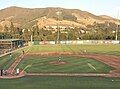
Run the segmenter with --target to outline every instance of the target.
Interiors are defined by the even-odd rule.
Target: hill
[[[110,22],[118,24],[117,20],[111,17],[103,15],[104,16],[97,16],[88,12],[79,10],[77,9],[72,9],[56,8],[49,7],[47,8],[34,8],[34,9],[18,7],[12,6],[14,7],[10,7],[0,10],[0,28],[1,28],[0,30],[2,30],[2,29],[5,25],[9,27],[11,22],[13,22],[13,24],[17,27],[21,26],[23,28],[31,28],[33,26],[38,25],[38,27],[49,26],[53,25],[57,25],[58,21],[58,17],[60,21],[60,25],[71,26],[77,27],[81,27],[86,28],[87,25],[91,25],[95,22],[100,23]],[[59,18],[58,15],[55,13],[57,12],[59,12],[57,11],[62,12],[60,16],[59,14]]]

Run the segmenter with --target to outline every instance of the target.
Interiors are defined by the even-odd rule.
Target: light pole
[[[57,12],[56,13],[58,17],[57,30],[57,44],[61,43],[60,42],[60,34],[59,21],[60,15],[63,13],[59,11]]]
[[[117,25],[116,30],[116,34],[115,39],[117,42],[118,38],[118,26],[120,25]]]
[[[32,46],[33,44],[33,35],[34,37],[33,30],[34,26],[31,27],[31,32],[30,39]]]
[[[115,39],[117,42],[118,39],[118,35],[120,23],[118,18],[118,22],[115,33]]]
[[[118,11],[117,17],[118,23],[116,28],[116,32],[115,39],[117,42],[118,38],[118,31],[120,23],[119,22],[119,8]]]

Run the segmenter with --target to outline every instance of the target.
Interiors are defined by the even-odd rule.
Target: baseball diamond
[[[5,78],[9,79],[13,78],[17,78],[21,77],[26,76],[25,79],[27,79],[30,75],[33,78],[37,76],[42,76],[50,78],[50,79],[54,77],[56,79],[60,77],[64,78],[64,77],[68,78],[71,77],[71,79],[77,78],[81,80],[82,77],[95,77],[97,80],[99,76],[100,77],[112,78],[113,81],[114,79],[113,77],[120,77],[120,49],[119,51],[120,47],[119,45],[34,45],[32,46],[28,46],[13,52],[11,55],[11,57],[9,54],[0,58],[0,68],[6,70],[6,74],[0,77],[1,78]],[[16,69],[20,68],[20,72],[17,76],[16,73]],[[119,78],[117,81],[115,80],[116,82],[119,81]],[[23,52],[24,49],[24,54]],[[20,78],[23,79],[25,78]]]

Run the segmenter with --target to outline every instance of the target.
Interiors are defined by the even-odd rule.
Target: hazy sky
[[[118,12],[120,12],[120,0],[0,0],[0,9],[1,9],[12,6],[26,7],[29,8],[37,8],[52,7],[60,7],[74,9],[79,9],[81,10],[90,12],[97,15],[108,15],[113,17],[117,17],[118,16]]]

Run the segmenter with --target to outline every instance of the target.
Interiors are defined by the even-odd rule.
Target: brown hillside
[[[90,24],[91,26],[94,22],[101,23],[105,23],[106,21],[109,22],[118,23],[117,20],[111,17],[107,16],[97,16],[92,14],[88,12],[75,9],[71,9],[57,8],[51,8],[53,7],[45,8],[34,8],[36,9],[25,8],[17,7],[13,6],[15,7],[10,7],[0,10],[0,28],[4,27],[5,25],[9,26],[11,21],[12,22],[13,22],[15,26],[20,26],[24,28],[29,28],[35,25],[39,25],[37,26],[42,27],[46,25],[56,25],[58,22],[58,16],[56,14],[57,11],[63,12],[62,13],[59,17],[59,18],[61,25],[71,26],[72,24],[72,26],[85,27]],[[42,19],[45,17],[46,17],[46,19]]]

